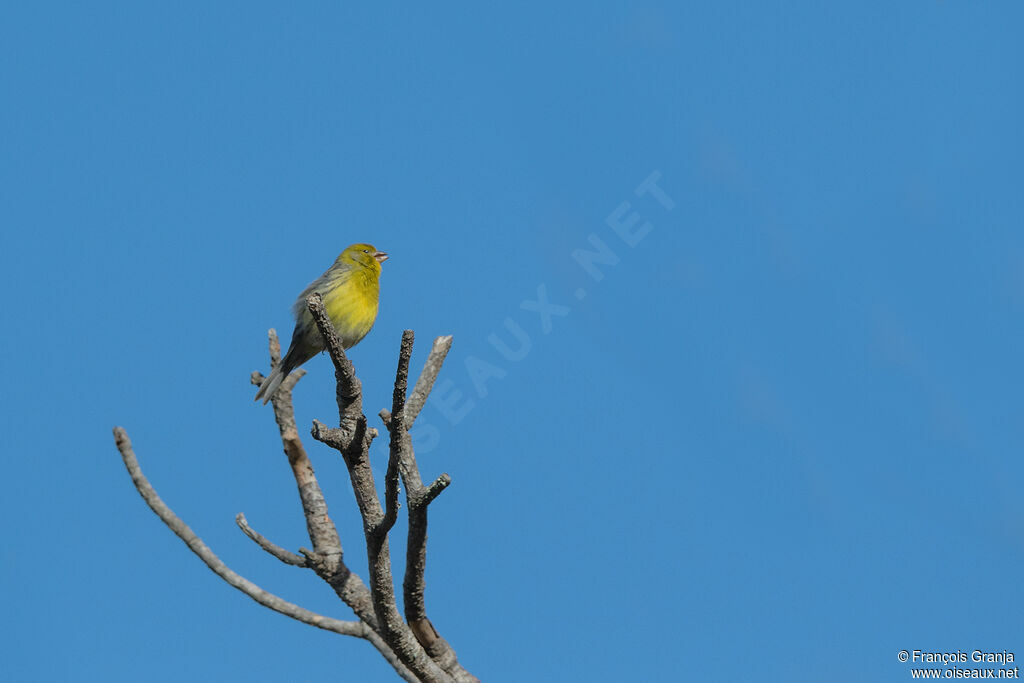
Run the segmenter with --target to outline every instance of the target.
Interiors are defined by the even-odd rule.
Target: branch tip
[[[327,314],[320,293],[314,292],[306,298],[307,307],[324,341],[324,347],[331,358],[335,368],[336,388],[336,395],[339,412],[339,423],[342,429],[348,432],[354,432],[359,418],[362,414],[362,399],[361,384],[355,373],[353,365],[346,355],[345,351]]]
[[[281,351],[280,342],[275,329],[271,327],[268,331],[268,335],[269,353],[271,361],[271,369],[276,368],[280,362],[281,358]]]
[[[230,585],[239,590],[258,603],[291,618],[304,623],[341,634],[363,638],[369,637],[365,623],[339,620],[314,613],[266,591],[229,568],[173,511],[159,496],[143,473],[124,429],[115,426],[114,431],[115,441],[134,484],[141,497],[151,509],[212,571]]]
[[[419,377],[405,405],[405,426],[410,429],[425,404],[453,342],[453,337],[449,335],[437,337],[434,341],[430,352]]]
[[[252,540],[264,550],[286,564],[303,568],[309,568],[306,558],[286,550],[270,541],[253,529],[248,523],[244,513],[239,513],[235,519],[236,523],[246,536]]]
[[[300,368],[291,372],[282,382],[277,392],[275,392],[275,396],[282,391],[290,393],[301,378],[305,376],[306,370]]]
[[[447,472],[427,486],[423,485],[408,431],[425,404],[452,344],[451,335],[436,337],[415,386],[409,387],[409,367],[414,341],[413,330],[403,330],[390,410],[378,413],[391,437],[383,500],[379,499],[369,460],[370,443],[382,432],[368,426],[363,412],[361,383],[326,312],[322,295],[314,291],[304,300],[335,367],[339,425],[333,428],[313,419],[310,432],[313,438],[340,451],[347,466],[363,522],[370,564],[370,588],[344,564],[340,541],[296,427],[290,392],[306,372],[298,368],[283,381],[273,405],[284,449],[296,480],[313,550],[301,546],[295,554],[273,543],[253,529],[242,511],[234,517],[239,529],[264,550],[287,564],[312,569],[354,610],[360,621],[346,622],[310,612],[261,589],[229,569],[159,497],[141,472],[126,431],[120,427],[113,428],[115,441],[135,486],[144,500],[171,530],[221,578],[259,603],[292,618],[322,629],[369,640],[406,681],[456,681],[463,683],[477,680],[459,664],[455,654],[426,617],[423,601],[427,506],[452,482]],[[404,484],[409,518],[406,575],[406,620],[397,612],[388,539],[401,507],[399,495]],[[267,336],[271,370],[281,367],[281,345],[275,329],[270,328]],[[250,373],[250,383],[259,387],[267,379],[259,370]]]
[[[446,489],[451,484],[451,478],[447,473],[443,473],[432,483],[423,490],[423,505],[428,505],[436,499],[438,495]]]

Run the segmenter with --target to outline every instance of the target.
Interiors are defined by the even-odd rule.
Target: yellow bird
[[[378,312],[380,266],[389,256],[369,244],[359,243],[345,249],[326,272],[310,284],[298,297],[292,307],[296,322],[289,348],[281,362],[262,383],[254,399],[263,399],[264,405],[268,402],[291,371],[325,349],[325,343],[307,307],[306,298],[315,291],[321,294],[325,310],[343,347],[348,350],[363,339],[373,326]]]

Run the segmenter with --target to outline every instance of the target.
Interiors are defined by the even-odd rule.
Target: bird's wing
[[[348,279],[349,268],[335,264],[307,286],[299,295],[293,304],[292,311],[296,320],[300,320],[308,311],[306,299],[311,293],[318,292],[325,297],[327,292],[340,285]]]

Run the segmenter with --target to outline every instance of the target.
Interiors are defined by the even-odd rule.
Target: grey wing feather
[[[309,295],[316,292],[324,293],[330,270],[329,270],[308,285],[299,295],[293,304],[292,308],[292,312],[296,320],[302,318],[304,314],[309,315],[306,300]]]

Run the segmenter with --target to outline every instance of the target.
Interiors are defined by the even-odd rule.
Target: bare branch
[[[398,657],[381,636],[381,635],[372,629],[367,628],[367,639],[384,657],[401,679],[410,683],[420,683],[420,679],[405,665],[403,665]]]
[[[425,576],[428,502],[425,495],[426,489],[420,488],[407,490],[407,500],[409,511],[409,525],[407,539],[406,573],[403,582],[405,617],[410,624],[427,619],[425,604]],[[435,497],[447,484],[436,486]],[[426,647],[430,643],[421,641]],[[444,480],[440,477],[439,482]]]
[[[451,679],[427,653],[415,637],[409,627],[403,622],[396,606],[387,535],[386,533],[377,534],[367,529],[367,548],[370,572],[371,593],[376,611],[381,633],[387,643],[396,653],[404,664],[416,673],[423,681],[440,682]],[[364,516],[364,528],[366,524]]]
[[[287,458],[297,485],[310,539],[316,553],[342,556],[341,542],[334,524],[328,514],[326,502],[297,430],[290,388],[284,382],[272,398],[273,410]],[[272,370],[280,361],[280,344],[275,332],[272,328],[268,334]]]
[[[361,514],[367,546],[370,592],[377,623],[376,629],[406,667],[424,681],[447,681],[451,679],[425,651],[401,617],[397,609],[387,535],[393,520],[386,516],[378,496],[368,455],[371,439],[362,407],[361,385],[328,317],[319,293],[313,293],[305,300],[335,367],[340,427],[336,431],[315,420],[312,429],[313,437],[337,449],[341,454],[348,470],[357,505]],[[389,458],[389,478],[392,482],[393,498],[385,498],[397,506],[397,478]],[[407,377],[408,359],[405,359],[405,373]]]
[[[473,683],[479,680],[461,666],[455,652],[444,638],[442,638],[427,616],[425,605],[425,574],[428,506],[451,482],[449,475],[443,474],[427,487],[419,486],[412,490],[407,478],[407,499],[409,511],[409,525],[407,539],[406,573],[403,582],[403,591],[406,620],[417,639],[434,661],[458,683]],[[411,467],[416,470],[414,458]],[[417,470],[416,479],[420,476]]]
[[[306,370],[300,368],[292,371],[282,382],[278,390],[283,390],[290,393],[294,388],[298,381],[306,374]]]
[[[454,681],[467,682],[478,680],[459,664],[455,652],[439,634],[426,615],[424,599],[426,550],[427,507],[451,482],[450,476],[444,473],[427,487],[423,486],[408,430],[415,420],[427,399],[452,343],[451,336],[443,336],[436,339],[411,396],[403,402],[407,381],[407,353],[411,353],[412,332],[407,330],[403,337],[391,410],[381,410],[379,416],[391,434],[391,456],[389,464],[397,458],[400,464],[402,477],[405,483],[409,514],[406,567],[403,585],[406,621],[417,640],[432,658]]]
[[[426,533],[427,525],[427,507],[422,501],[422,497],[411,493],[407,493],[409,512],[409,526],[407,540],[406,570],[403,585],[405,619],[412,624],[426,619],[425,598]],[[422,640],[419,641],[426,646],[431,642]]]
[[[281,348],[278,335],[273,327],[268,330],[269,346],[269,352],[272,369],[273,368],[277,367],[281,359]]]
[[[431,484],[423,490],[423,505],[429,505],[451,482],[451,478],[447,473],[443,473]]]
[[[118,427],[114,429],[115,442],[134,485],[146,503],[156,514],[209,568],[226,582],[244,593],[258,603],[293,619],[326,630],[354,637],[367,638],[371,630],[363,622],[342,621],[314,613],[266,591],[227,567],[213,552],[161,499],[142,472],[125,429]]]
[[[459,664],[454,652],[427,619],[423,602],[427,507],[452,481],[445,473],[425,488],[422,483],[408,431],[423,407],[452,343],[451,336],[437,338],[411,394],[408,379],[414,336],[410,329],[403,332],[391,408],[380,413],[391,435],[383,504],[378,496],[368,451],[379,430],[369,428],[362,407],[361,384],[324,308],[322,297],[315,292],[305,301],[335,367],[339,428],[331,428],[314,419],[311,432],[314,438],[338,450],[343,457],[363,523],[369,567],[369,587],[344,564],[341,541],[297,429],[291,392],[306,371],[299,369],[289,374],[271,399],[284,450],[297,486],[313,550],[300,547],[298,555],[282,548],[255,531],[241,512],[235,519],[240,529],[264,550],[289,565],[313,569],[359,617],[360,621],[342,621],[311,612],[265,591],[227,567],[158,496],[141,471],[126,433],[120,427],[114,430],[116,444],[137,490],[150,507],[218,576],[259,603],[292,618],[331,631],[368,640],[406,681],[471,683],[477,680]],[[398,517],[400,485],[404,480],[410,516],[409,540],[405,582],[407,624],[397,609],[388,536]],[[281,364],[281,345],[273,328],[267,337],[272,370]],[[249,380],[257,386],[266,382],[263,373],[253,371]]]
[[[424,602],[426,547],[427,507],[450,483],[451,479],[444,473],[428,487],[423,486],[408,430],[425,403],[453,341],[450,336],[437,338],[411,396],[406,400],[409,359],[414,334],[408,329],[403,335],[391,410],[383,409],[379,415],[390,434],[389,475],[391,466],[397,459],[405,486],[409,512],[409,528],[407,544],[406,575],[403,582],[406,621],[414,636],[434,661],[455,681],[469,682],[478,680],[459,664],[454,651],[438,633],[426,615]]]
[[[451,335],[437,337],[433,343],[431,351],[405,407],[405,421],[410,429],[425,404],[452,344],[453,339]]]
[[[405,330],[402,336],[397,370],[393,393],[393,405],[392,409],[396,423],[391,426],[392,434],[387,473],[385,479],[385,513],[381,526],[385,533],[393,527],[397,517],[399,505],[399,464],[402,457],[402,440],[394,438],[395,433],[403,430],[403,415],[407,389],[409,364],[413,346],[414,334],[412,330]]]
[[[292,400],[291,388],[304,371],[292,372],[272,398],[272,405],[286,455],[297,485],[309,536],[313,544],[313,555],[305,558],[307,566],[311,568],[333,588],[338,596],[373,630],[377,630],[377,620],[369,589],[357,574],[350,571],[344,562],[341,543],[335,526],[328,514],[326,502],[312,466],[297,431]],[[280,345],[276,334],[272,328],[268,334],[272,369],[280,362]]]
[[[392,529],[396,521],[400,505],[399,500],[399,467],[397,455],[389,456],[388,466],[385,477],[385,511],[380,523],[378,533],[386,534]]]
[[[411,671],[407,668],[379,634],[368,628],[368,634],[366,639],[376,648],[390,665],[391,665],[401,678],[409,683],[420,683],[420,679]]]
[[[350,433],[357,431],[359,420],[362,416],[362,397],[360,380],[356,377],[353,365],[347,357],[340,341],[337,336],[324,307],[321,295],[315,292],[306,298],[308,308],[322,336],[327,350],[335,367],[340,424],[342,429]]]
[[[337,428],[330,428],[318,420],[314,419],[312,424],[311,435],[314,439],[340,451],[347,448],[348,441],[341,430]]]
[[[401,340],[399,358],[393,392],[393,402],[391,411],[394,419],[396,417],[402,421],[397,425],[398,430],[402,428],[405,422],[402,418],[405,409],[409,366],[414,340],[414,334],[412,330],[404,330]]]
[[[250,527],[244,513],[239,513],[236,517],[236,523],[244,533],[264,550],[283,562],[294,566],[306,568],[309,566],[305,557],[291,552],[277,545],[270,541]]]

